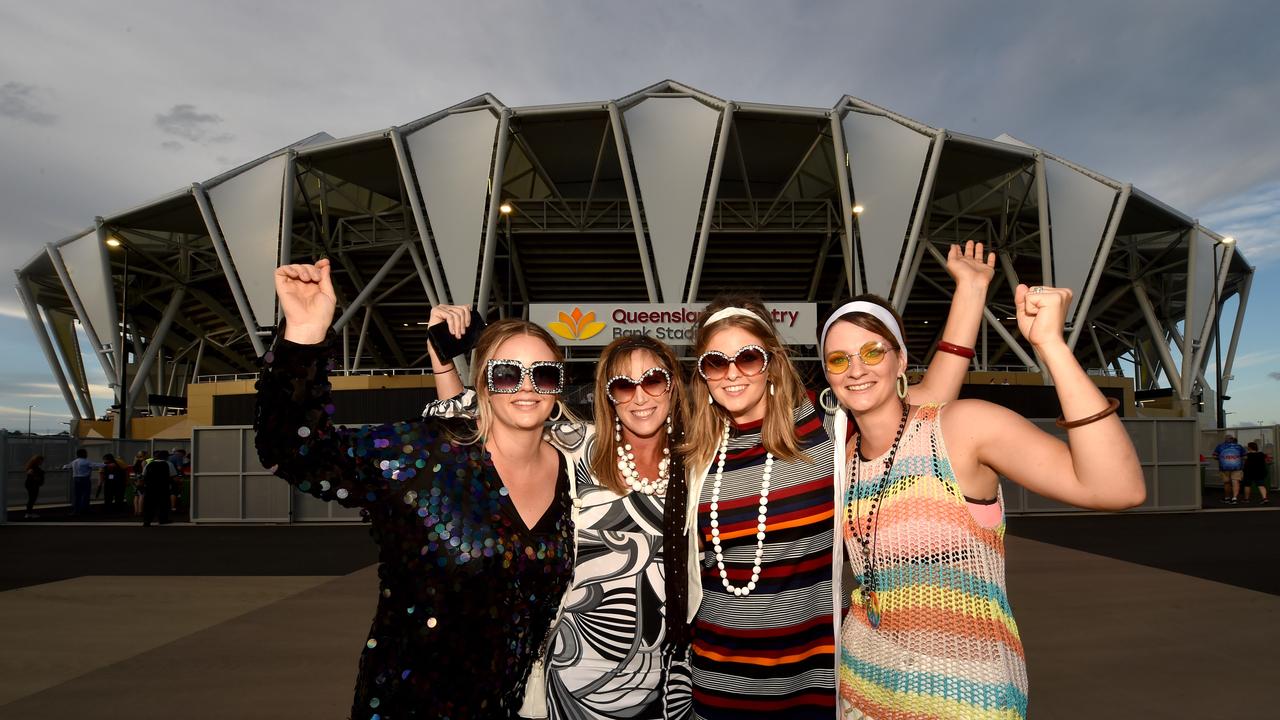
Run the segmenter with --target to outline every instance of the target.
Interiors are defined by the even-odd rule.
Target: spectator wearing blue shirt
[[[1233,434],[1227,434],[1223,442],[1214,448],[1213,457],[1218,461],[1220,476],[1224,486],[1224,502],[1228,504],[1237,504],[1242,477],[1245,448],[1239,444]]]
[[[70,469],[72,476],[73,499],[72,504],[72,515],[87,514],[90,506],[91,490],[92,485],[91,480],[93,472],[104,467],[103,463],[95,463],[89,460],[87,450],[82,448],[76,450],[76,458],[62,467],[62,469]]]

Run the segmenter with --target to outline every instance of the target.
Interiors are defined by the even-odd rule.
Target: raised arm
[[[439,358],[433,343],[428,341],[428,350],[432,367],[438,401],[447,400],[463,393],[465,387],[452,358]],[[431,309],[428,322],[429,327],[441,323],[447,323],[450,334],[459,339],[466,331],[470,323],[470,305],[437,305]]]
[[[356,430],[336,429],[331,420],[334,410],[328,377],[335,338],[330,329],[336,301],[330,280],[328,259],[312,265],[290,265],[279,268],[274,279],[286,322],[284,335],[265,356],[259,381],[255,416],[256,444],[261,464],[299,489],[323,500],[335,500],[347,507],[370,505],[386,497],[403,463],[407,469],[419,452],[423,427],[410,423],[364,427]]]
[[[1049,435],[1012,411],[985,402],[961,401],[949,409],[943,430],[967,439],[961,442],[972,446],[976,462],[1045,497],[1080,507],[1103,510],[1121,510],[1141,504],[1145,499],[1144,477],[1133,445],[1119,417],[1112,411],[1099,419],[1067,429],[1068,443]],[[1038,352],[1053,380],[1064,417],[1069,421],[1088,419],[1110,410],[1110,403],[1086,374],[1063,339],[1063,319],[1072,295],[1069,289],[1043,288],[1034,294],[1021,284],[1015,294],[1019,329]]]
[[[996,258],[994,253],[987,255],[984,262],[983,244],[970,241],[963,247],[952,245],[949,251],[946,267],[956,285],[946,323],[941,338],[944,342],[970,350],[975,346],[986,302],[988,288],[994,275]],[[971,368],[971,358],[939,350],[934,353],[923,380],[910,389],[912,403],[948,402],[957,398],[967,373]]]

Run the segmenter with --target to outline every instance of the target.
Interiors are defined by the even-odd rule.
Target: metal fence
[[[359,510],[344,508],[336,503],[324,502],[298,491],[263,467],[258,460],[252,426],[201,426],[193,429],[190,518],[194,523],[329,522],[360,522]]]
[[[1145,476],[1147,496],[1145,502],[1130,512],[1184,510],[1199,510],[1202,506],[1199,454],[1197,448],[1198,421],[1194,418],[1122,418],[1123,423],[1134,445]],[[1008,515],[1054,512],[1076,512],[1081,510],[1034,494],[1006,480],[1001,480]],[[1038,427],[1065,440],[1066,432],[1056,427],[1052,420],[1033,420]]]
[[[0,436],[0,457],[3,461],[3,472],[0,476],[0,496],[4,501],[0,506],[0,522],[7,520],[7,511],[22,511],[28,497],[25,487],[25,465],[33,455],[44,455],[45,483],[41,489],[37,502],[42,505],[71,503],[72,493],[70,471],[63,466],[75,458],[76,449],[85,448],[91,461],[100,462],[105,454],[111,454],[130,466],[137,452],[144,451],[151,453],[158,449],[182,448],[189,451],[191,442],[183,440],[128,440],[93,438],[77,438],[64,435],[44,436]]]

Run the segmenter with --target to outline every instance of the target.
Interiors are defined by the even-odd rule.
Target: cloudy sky
[[[51,242],[88,227],[94,217],[141,203],[322,130],[339,136],[401,124],[487,90],[509,105],[606,100],[671,77],[725,99],[830,106],[844,93],[856,95],[932,125],[991,138],[1005,131],[1121,181],[1128,181],[1237,239],[1257,272],[1229,403],[1230,421],[1280,422],[1280,340],[1271,313],[1280,303],[1280,138],[1275,129],[1280,107],[1280,6],[1267,2],[891,2],[419,2],[396,3],[222,1],[213,3],[6,3],[0,13],[0,263],[8,275]],[[35,430],[57,430],[68,415],[13,292],[0,294],[0,332],[9,345],[0,358],[0,426],[25,429],[29,403]],[[101,408],[110,392],[98,387]]]

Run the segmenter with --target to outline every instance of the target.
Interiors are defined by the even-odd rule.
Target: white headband
[[[738,316],[750,317],[758,322],[764,323],[764,320],[757,314],[747,309],[736,307],[726,307],[710,315],[704,323],[702,327],[706,327],[714,323],[729,317]]]
[[[868,314],[881,321],[889,330],[898,343],[899,347],[905,351],[906,344],[903,338],[902,331],[897,321],[889,310],[877,304],[865,301],[854,301],[845,304],[832,313],[823,328],[821,338],[820,353],[825,354],[825,339],[832,325],[846,315],[853,312],[858,312]]]

